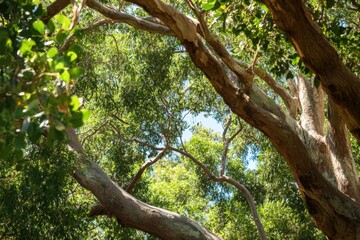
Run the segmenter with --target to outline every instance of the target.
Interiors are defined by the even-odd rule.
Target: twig
[[[109,35],[109,36],[113,38],[115,43],[117,54],[117,61],[119,67],[120,65],[120,53],[117,40],[116,39],[114,35],[113,34]]]
[[[246,187],[238,182],[229,177],[225,175],[218,177],[211,173],[209,169],[201,162],[193,156],[187,152],[181,150],[170,146],[169,149],[170,150],[177,152],[188,158],[194,162],[197,166],[201,168],[208,177],[215,182],[223,183],[224,182],[228,183],[232,185],[238,189],[244,196],[249,205],[255,223],[261,239],[263,240],[267,240],[266,234],[256,209],[256,206],[252,195]]]
[[[223,176],[225,174],[226,160],[229,147],[233,139],[242,131],[243,127],[241,124],[240,127],[234,134],[229,137],[231,138],[226,138],[226,135],[229,128],[231,124],[232,119],[230,117],[225,127],[223,134],[223,139],[222,137],[223,143],[223,151],[221,159],[221,174],[219,175]]]
[[[100,125],[91,133],[83,138],[81,142],[82,146],[84,144],[86,140],[94,135],[104,126],[108,123],[108,120],[107,120]]]
[[[125,190],[129,193],[131,193],[131,192],[141,177],[143,173],[146,169],[160,160],[166,153],[168,149],[166,148],[164,148],[157,156],[150,160],[144,163],[138,171],[136,175],[135,175],[133,179],[130,183],[126,188]]]
[[[109,121],[109,125],[114,129],[118,136],[122,138],[124,140],[130,142],[135,142],[139,144],[150,148],[154,150],[160,150],[160,151],[164,149],[164,147],[157,147],[153,145],[147,143],[136,138],[125,138],[125,137],[115,125],[110,122]]]

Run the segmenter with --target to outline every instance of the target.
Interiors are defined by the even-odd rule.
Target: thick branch
[[[295,96],[291,96],[287,90],[282,86],[267,72],[263,69],[253,66],[251,68],[254,73],[261,79],[268,84],[268,85],[274,92],[280,96],[280,97],[284,102],[291,116],[294,118],[296,117],[298,110],[298,100]],[[239,65],[245,68],[248,68],[246,63],[244,63],[240,61],[238,61]]]
[[[278,27],[282,29],[287,34],[303,62],[313,72],[318,76],[325,91],[332,100],[342,108],[345,121],[348,126],[350,131],[357,139],[360,143],[360,81],[355,74],[350,71],[341,60],[335,49],[331,45],[327,39],[323,35],[317,24],[312,20],[311,15],[305,5],[303,0],[264,0],[264,2],[271,12]]]
[[[73,171],[74,178],[85,188],[92,192],[100,202],[111,214],[117,218],[119,223],[125,227],[130,227],[138,229],[163,239],[221,239],[195,222],[185,217],[178,214],[148,205],[136,199],[123,190],[106,175],[97,164],[85,159],[85,156],[82,156],[79,161],[79,167]]]
[[[187,0],[188,4],[193,11],[197,18],[199,22],[201,31],[200,30],[200,35],[204,38],[217,54],[222,60],[236,75],[240,80],[246,87],[250,87],[252,84],[253,75],[245,70],[231,55],[225,47],[220,41],[220,40],[211,33],[204,19],[201,14],[191,0]]]
[[[359,201],[360,199],[359,179],[357,173],[354,161],[352,156],[351,147],[349,139],[348,132],[347,128],[342,118],[339,110],[337,105],[336,105],[330,100],[328,104],[329,106],[328,114],[329,124],[329,130],[326,139],[327,145],[328,143],[332,163],[334,167],[335,171],[335,175],[339,189],[346,194],[351,197]]]
[[[134,198],[110,179],[95,162],[88,160],[74,130],[70,128],[66,130],[69,141],[69,145],[74,151],[78,153],[78,164],[73,173],[73,175],[80,185],[92,192],[102,205],[97,204],[98,209],[97,213],[102,212],[115,217],[122,226],[127,227],[131,227],[149,233],[162,239],[197,239],[201,240],[206,239],[214,239],[218,240],[222,238],[215,235],[195,222],[185,217],[175,213],[162,209],[148,205]]]
[[[302,127],[311,133],[311,131],[315,131],[318,134],[322,136],[324,133],[323,125],[324,127],[324,119],[325,115],[324,110],[324,95],[321,86],[317,88],[311,84],[309,79],[304,78],[300,73],[297,78],[298,79],[299,93],[299,97],[302,109],[301,118],[301,123]]]
[[[42,18],[43,22],[46,23],[53,17],[61,11],[70,4],[70,0],[57,0],[47,7],[47,15]]]

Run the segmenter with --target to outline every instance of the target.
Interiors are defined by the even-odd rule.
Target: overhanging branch
[[[86,1],[87,6],[97,11],[102,14],[106,17],[114,21],[121,23],[125,23],[134,27],[134,28],[144,30],[153,33],[157,33],[167,35],[173,35],[173,33],[167,26],[144,19],[135,17],[130,15],[113,9],[105,6],[99,3],[98,1],[94,0],[87,0],[87,3]]]

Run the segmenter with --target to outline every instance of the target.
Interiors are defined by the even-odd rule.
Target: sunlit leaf
[[[65,30],[68,30],[70,26],[71,22],[70,18],[69,18],[64,15],[59,14],[57,15],[53,18],[61,24],[61,28]]]
[[[70,105],[73,111],[75,111],[79,109],[80,103],[78,96],[75,95],[71,97]]]
[[[49,49],[47,53],[47,57],[52,58],[58,53],[58,49],[55,47],[53,47]]]
[[[45,32],[45,27],[44,23],[40,20],[39,19],[34,22],[33,23],[33,28],[39,32],[40,34],[44,34]]]
[[[68,83],[69,83],[71,78],[70,75],[69,71],[65,69],[61,74],[62,75],[60,75],[63,80]]]

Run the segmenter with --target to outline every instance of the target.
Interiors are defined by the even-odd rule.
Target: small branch
[[[114,35],[112,34],[108,35],[113,38],[115,43],[117,54],[117,61],[119,67],[120,65],[120,53],[117,40],[116,39]]]
[[[356,10],[360,12],[360,4],[356,2],[358,1],[355,0],[351,0],[351,2],[355,8]]]
[[[87,3],[87,6],[95,10],[104,15],[104,16],[117,22],[129,24],[130,25],[137,29],[141,29],[152,33],[157,33],[167,35],[174,35],[172,31],[166,26],[162,24],[135,17],[130,15],[113,9],[105,6],[95,0],[87,0],[86,5]]]
[[[105,121],[96,128],[93,132],[88,135],[87,135],[82,139],[81,144],[83,145],[87,139],[93,136],[94,135],[103,127],[108,123],[108,120]]]
[[[225,174],[226,160],[228,152],[229,147],[233,139],[241,132],[243,128],[242,125],[240,127],[234,134],[229,137],[231,138],[226,138],[226,134],[231,123],[231,116],[226,126],[225,127],[223,134],[223,151],[221,159],[221,174],[219,175],[223,176]]]
[[[158,150],[160,151],[165,149],[162,147],[157,147],[140,140],[135,138],[125,138],[124,136],[116,126],[110,122],[109,121],[109,125],[112,127],[119,137],[121,137],[123,140],[131,142],[135,142],[139,144],[150,148],[154,150]]]
[[[246,187],[238,182],[229,177],[224,175],[221,179],[223,181],[221,182],[226,182],[234,186],[243,194],[249,205],[252,215],[254,219],[253,219],[257,227],[260,237],[262,240],[266,240],[267,239],[266,234],[258,214],[256,208],[255,202],[252,195]]]
[[[157,156],[150,160],[144,163],[138,171],[134,178],[133,179],[130,183],[126,188],[125,190],[129,193],[131,193],[136,184],[140,179],[143,173],[146,169],[154,164],[160,160],[166,153],[168,149],[166,148],[164,148]]]
[[[226,135],[231,124],[232,118],[231,120],[231,115],[225,125],[224,130],[222,136],[222,140],[224,145],[223,147],[223,151],[221,159],[221,170],[220,175],[224,175],[225,173],[226,160],[229,144],[227,140]]]
[[[78,22],[80,15],[80,13],[83,7],[86,2],[86,0],[82,0],[80,4],[78,5],[76,4],[74,0],[70,0],[72,5],[73,5],[73,16],[71,24],[69,28],[69,30],[71,30],[75,27]]]
[[[89,26],[78,30],[88,33],[96,29],[101,26],[106,24],[113,23],[111,20],[107,19],[102,19],[104,20],[100,20]],[[63,52],[67,50],[73,42],[75,37],[75,35],[73,34],[69,36],[61,47],[60,50],[60,52]]]
[[[177,152],[188,158],[194,162],[197,166],[201,168],[206,175],[212,180],[215,182],[217,182],[221,183],[226,182],[236,187],[244,196],[248,203],[251,210],[252,215],[261,239],[263,240],[267,240],[266,234],[263,227],[256,209],[256,206],[253,198],[251,194],[245,186],[241,184],[229,177],[225,175],[220,176],[222,177],[217,177],[213,174],[210,171],[203,163],[198,160],[193,156],[187,152],[181,150],[170,146],[169,149],[170,150]]]

